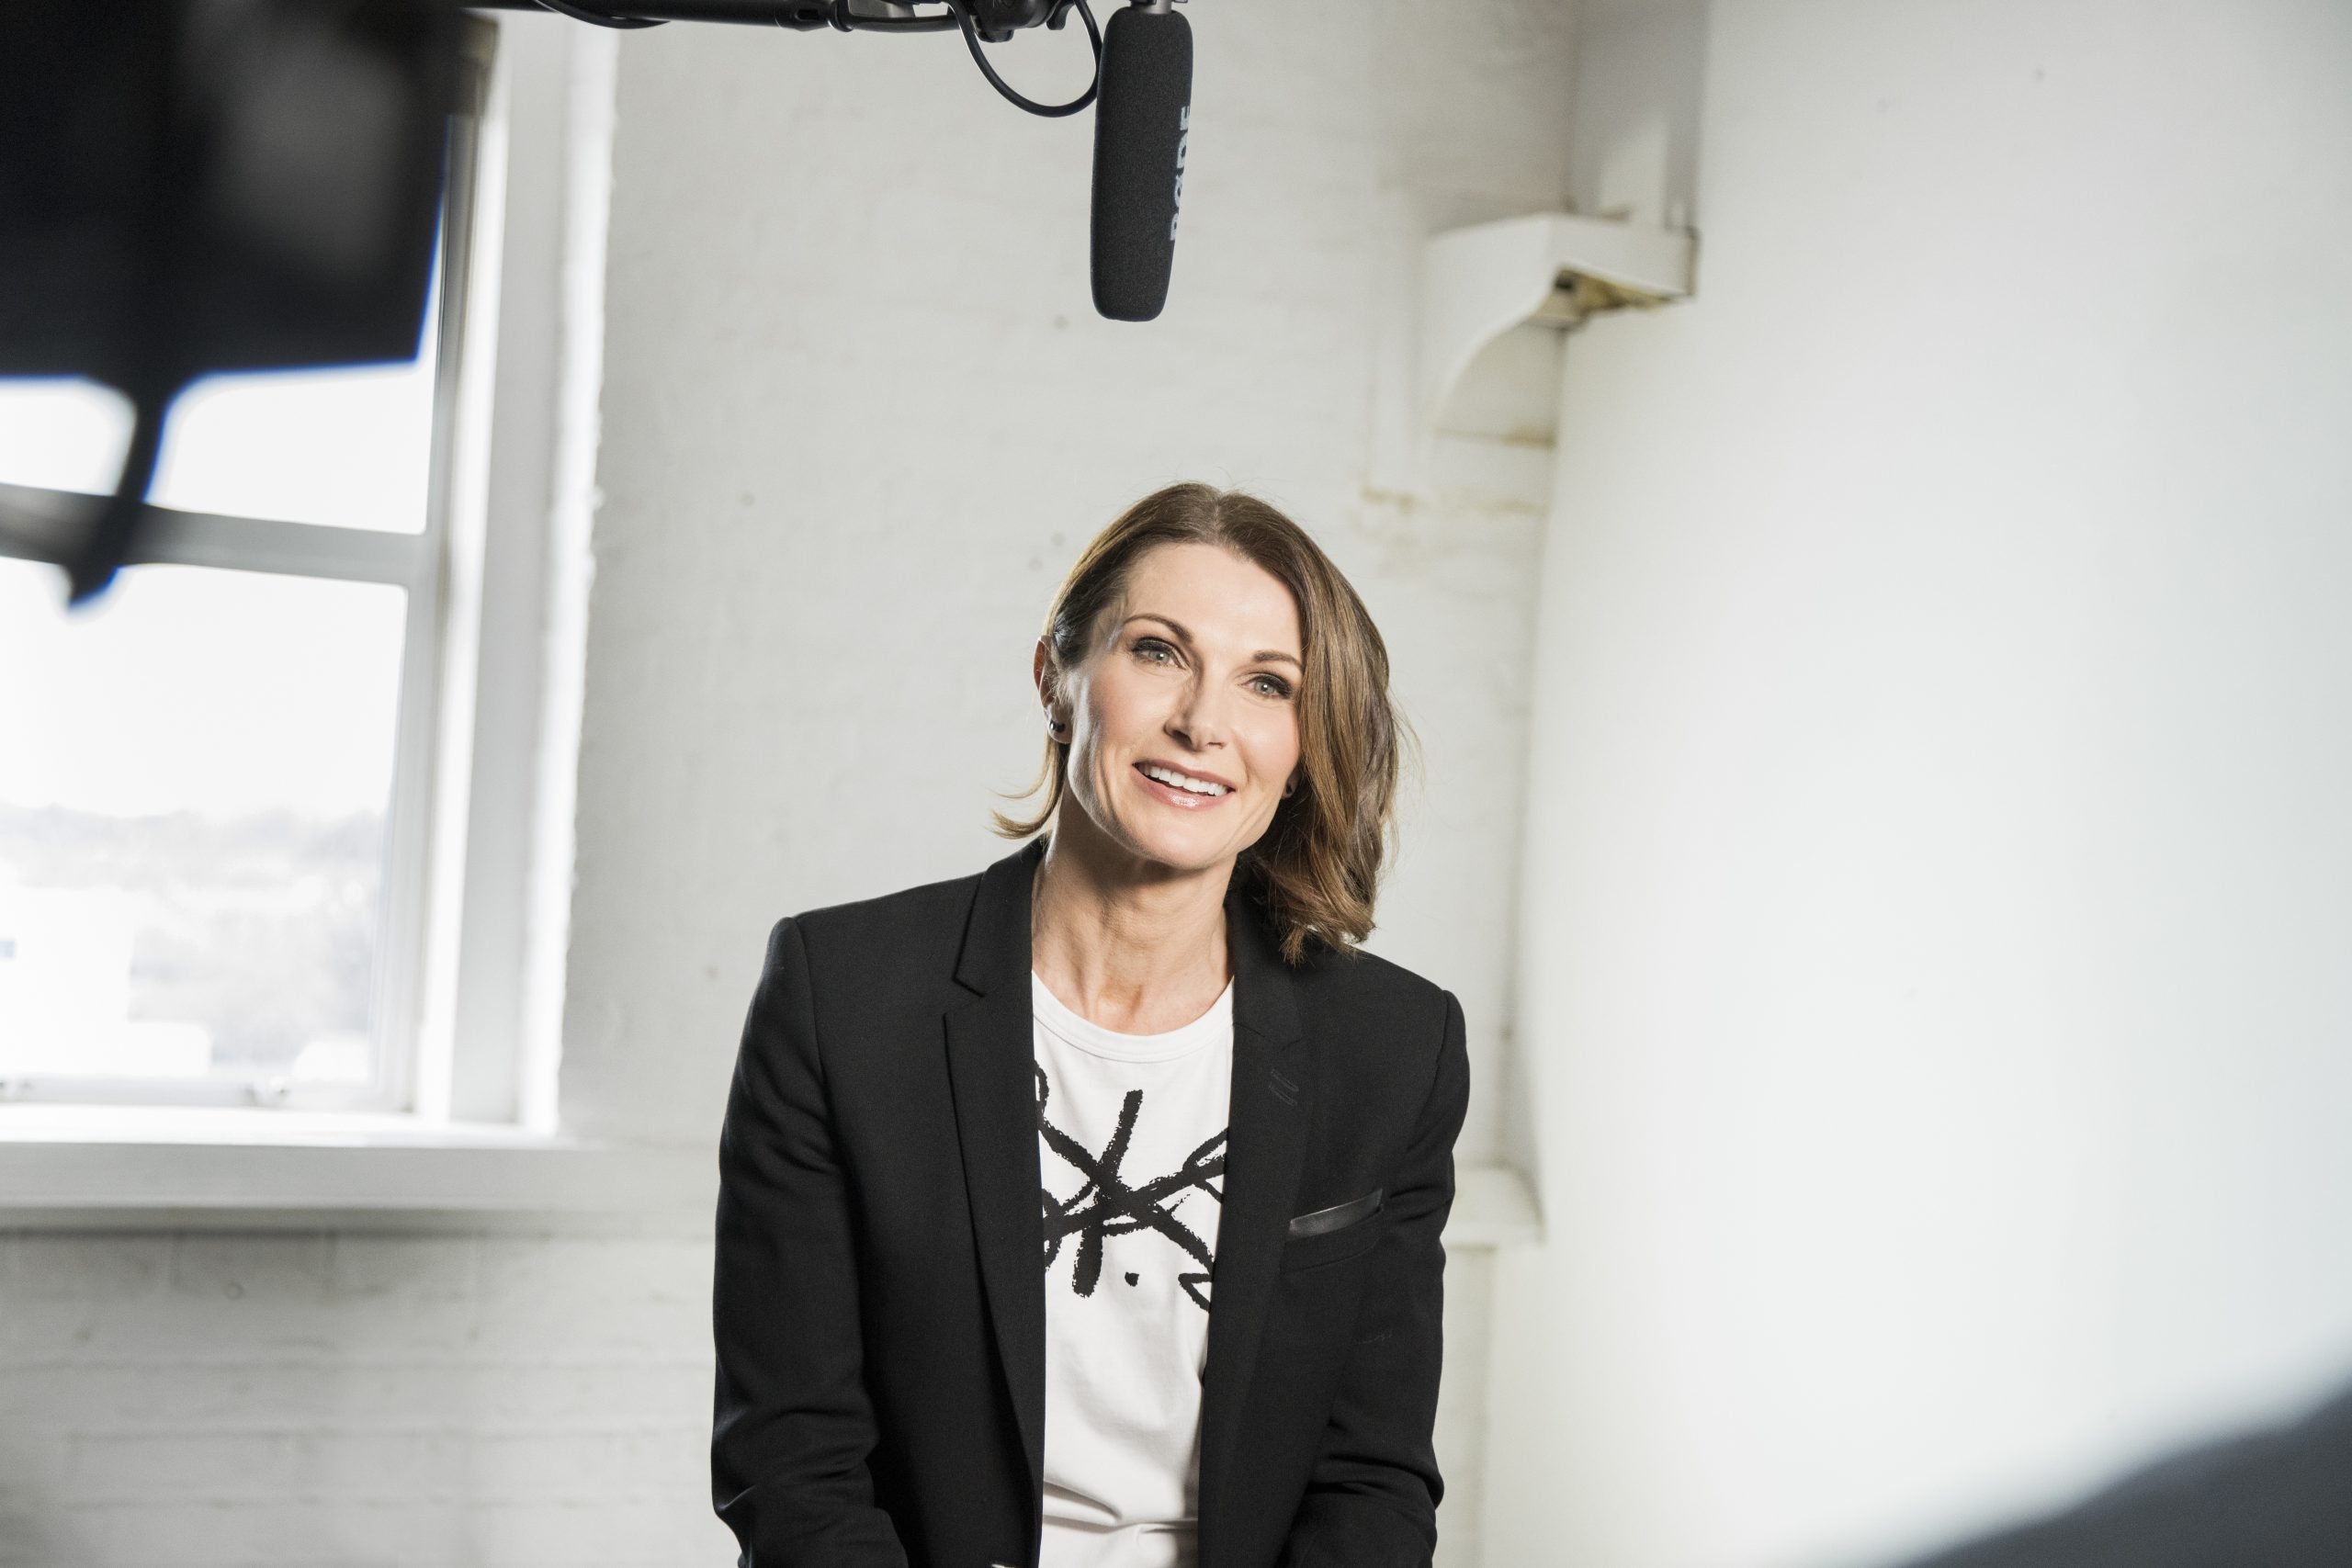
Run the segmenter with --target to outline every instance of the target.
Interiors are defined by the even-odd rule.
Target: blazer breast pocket
[[[1383,1227],[1374,1223],[1385,1203],[1385,1189],[1376,1190],[1346,1202],[1298,1215],[1289,1222],[1282,1259],[1282,1269],[1288,1271],[1341,1260],[1367,1250],[1378,1241]]]

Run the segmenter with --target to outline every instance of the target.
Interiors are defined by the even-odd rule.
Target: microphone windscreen
[[[1193,43],[1188,21],[1177,12],[1130,6],[1114,12],[1105,28],[1096,104],[1091,222],[1091,277],[1096,309],[1106,319],[1140,321],[1156,318],[1165,303],[1170,276],[1183,172],[1193,67]]]

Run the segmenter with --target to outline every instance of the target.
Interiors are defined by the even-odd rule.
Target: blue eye
[[[1270,674],[1261,674],[1252,677],[1251,685],[1260,694],[1278,698],[1289,698],[1292,694],[1292,689],[1288,682],[1279,677]]]
[[[1174,657],[1174,650],[1165,641],[1153,637],[1141,637],[1135,643],[1133,650],[1136,656],[1159,663],[1171,662]]]

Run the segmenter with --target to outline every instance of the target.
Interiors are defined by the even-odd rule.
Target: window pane
[[[136,1077],[364,1082],[372,1076],[368,1012],[383,874],[383,820],[391,778],[406,594],[395,587],[165,566],[131,568],[92,610],[67,614],[54,570],[0,558],[0,1077]]]
[[[0,379],[0,483],[104,494],[113,491],[130,434],[132,416],[128,400],[107,387],[83,379]]]
[[[187,389],[174,407],[151,501],[181,510],[417,534],[425,528],[430,474],[435,357],[431,343],[412,365],[210,377]]]
[[[420,533],[426,527],[438,335],[428,325],[423,351],[414,362],[321,370],[213,376],[191,385],[174,404],[150,497],[153,503],[182,510],[390,532]],[[0,380],[0,482],[96,493],[112,492],[130,436],[131,411],[120,394],[89,380]],[[437,290],[427,309],[428,324],[438,315]]]

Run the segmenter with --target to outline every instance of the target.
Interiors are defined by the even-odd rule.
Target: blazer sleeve
[[[855,1244],[847,1186],[837,1153],[816,1036],[810,973],[803,933],[788,918],[775,928],[743,1033],[720,1138],[714,1294],[716,1389],[712,1455],[714,1506],[741,1544],[741,1568],[905,1568],[906,1556],[890,1518],[876,1503],[868,1461],[876,1440],[876,1421],[864,1382]]]
[[[1385,1207],[1387,1227],[1371,1259],[1351,1355],[1337,1390],[1306,1489],[1280,1556],[1280,1568],[1420,1568],[1430,1562],[1436,1539],[1435,1510],[1443,1490],[1431,1443],[1441,1371],[1443,1250],[1440,1240],[1454,1191],[1453,1148],[1466,1111],[1469,1080],[1463,1014],[1448,992],[1436,1066]]]

